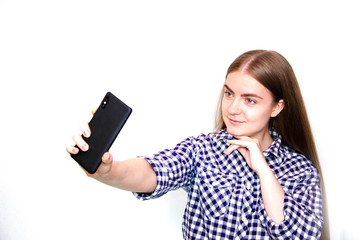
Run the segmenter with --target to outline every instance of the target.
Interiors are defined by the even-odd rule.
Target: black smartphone
[[[110,92],[108,92],[103,99],[94,115],[89,123],[89,126],[91,130],[91,136],[88,138],[83,138],[89,146],[88,151],[84,152],[80,150],[78,154],[71,154],[71,157],[83,167],[88,173],[95,173],[101,163],[101,159],[104,153],[108,151],[132,112],[132,109],[118,98]]]

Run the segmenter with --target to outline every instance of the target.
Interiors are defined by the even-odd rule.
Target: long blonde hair
[[[321,239],[329,239],[328,219],[326,201],[323,178],[315,143],[308,117],[304,102],[297,79],[291,66],[287,60],[280,54],[274,51],[258,50],[254,50],[245,53],[236,58],[228,68],[226,76],[230,73],[241,69],[245,71],[250,75],[257,80],[270,91],[276,103],[283,98],[285,104],[284,108],[278,116],[270,119],[269,126],[274,129],[282,136],[283,144],[306,156],[309,160],[310,159],[319,172],[320,176],[323,199],[323,205],[324,225]],[[215,132],[226,128],[222,115],[222,94],[219,100],[215,123]]]

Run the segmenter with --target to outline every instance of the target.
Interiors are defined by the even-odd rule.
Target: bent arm
[[[273,239],[288,239],[292,236],[299,239],[319,239],[323,225],[322,202],[318,173],[316,169],[306,169],[300,172],[292,178],[286,176],[281,178],[282,185],[288,187],[285,188],[284,203],[284,220],[280,225],[276,224],[267,214],[266,209],[263,215],[267,227]]]
[[[225,150],[225,154],[229,155],[232,151],[237,150],[243,155],[249,167],[255,171],[258,176],[260,180],[261,189],[261,193],[265,208],[267,213],[270,217],[275,223],[280,224],[284,219],[283,204],[284,206],[284,190],[271,169],[266,160],[261,149],[258,139],[252,139],[248,137],[241,137],[237,140],[227,140],[231,145]]]
[[[260,181],[262,197],[264,203],[265,209],[267,213],[270,217],[276,224],[280,224],[284,219],[284,214],[283,210],[284,204],[284,198],[285,194],[283,189],[281,185],[270,168],[266,167],[262,170],[258,171],[258,174]]]

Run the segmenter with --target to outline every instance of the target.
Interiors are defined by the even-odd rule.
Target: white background
[[[174,145],[188,136],[212,131],[217,98],[228,66],[239,54],[252,49],[270,49],[278,51],[288,59],[294,68],[302,90],[318,147],[326,184],[332,239],[357,239],[360,235],[361,205],[359,199],[362,193],[360,189],[361,149],[361,60],[362,48],[360,3],[350,1],[134,1],[36,0],[32,1],[0,0],[0,95],[1,109],[0,126],[1,142],[0,171],[0,239],[182,239],[181,225],[186,196],[183,190],[174,191],[159,199],[143,202],[136,199],[130,193],[106,186],[88,178],[65,151],[65,146],[72,143],[71,136],[82,122],[91,119],[90,110],[98,105],[106,91],[112,91],[135,110],[111,149],[117,161],[158,151]]]

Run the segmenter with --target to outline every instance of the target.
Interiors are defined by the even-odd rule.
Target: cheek
[[[253,122],[262,122],[269,121],[270,117],[270,113],[269,111],[265,111],[265,109],[253,108],[254,109],[250,109],[244,112],[245,116],[246,117],[248,121]]]
[[[261,116],[260,112],[259,112],[255,109],[250,109],[245,111],[244,110],[244,114],[247,120],[250,121],[258,121],[256,120],[260,119],[260,114]]]

